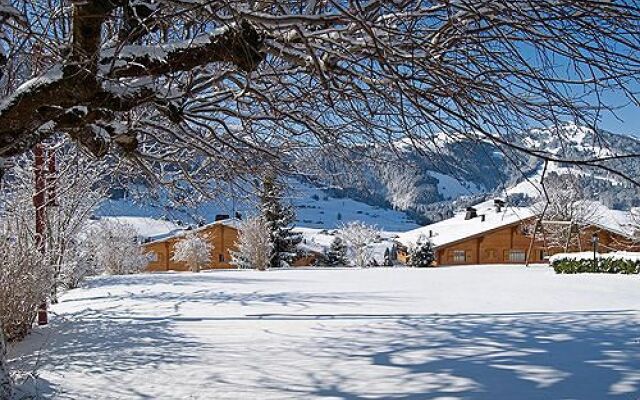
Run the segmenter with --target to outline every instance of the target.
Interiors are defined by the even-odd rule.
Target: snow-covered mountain
[[[443,136],[438,142],[437,151],[431,152],[404,145],[400,158],[391,158],[386,162],[367,163],[361,149],[354,151],[354,161],[363,161],[347,164],[327,156],[320,159],[321,166],[332,180],[289,178],[289,199],[296,209],[298,227],[334,229],[343,222],[361,220],[389,231],[404,231],[453,216],[455,210],[498,196],[507,197],[512,205],[523,205],[541,195],[539,184],[543,169],[540,159],[520,153],[504,154],[491,143],[475,141],[464,137],[448,138]],[[533,151],[540,151],[557,157],[587,160],[625,154],[640,154],[640,141],[632,137],[566,124],[555,129],[533,130],[513,138],[513,142]],[[176,204],[168,198],[142,201],[134,196],[115,197],[103,204],[97,214],[105,216],[140,216],[182,221],[186,223],[211,222],[217,214],[253,214],[256,209],[256,201],[248,194],[234,196],[224,191],[214,199],[191,207]],[[640,191],[621,177],[601,169],[551,163],[547,166],[545,182],[569,176],[583,189],[586,196],[613,209],[627,209],[640,206]],[[605,165],[624,171],[632,177],[640,175],[640,159],[627,158],[623,160],[607,161]]]
[[[403,146],[400,158],[384,163],[354,163],[347,166],[334,160],[329,165],[339,165],[331,175],[335,180],[328,184],[337,186],[329,191],[345,195],[363,202],[404,211],[423,224],[450,217],[455,209],[482,201],[493,196],[509,196],[512,203],[521,204],[541,195],[539,184],[543,169],[543,162],[539,158],[519,152],[511,151],[504,153],[491,143],[456,136],[447,140],[437,139],[437,148],[416,150],[413,146]],[[511,142],[529,150],[554,156],[559,159],[589,160],[606,158],[619,155],[640,154],[640,141],[635,138],[592,129],[571,124],[566,124],[555,128],[533,130],[510,138]],[[640,206],[638,189],[627,180],[603,169],[587,166],[570,166],[558,162],[547,165],[545,181],[549,182],[569,175],[589,198],[600,201],[608,207],[618,209]],[[606,160],[599,164],[627,173],[631,177],[640,175],[640,158],[626,158],[621,160]],[[337,170],[348,170],[340,175]]]
[[[308,183],[293,179],[288,179],[288,201],[296,208],[296,226],[311,228],[331,229],[339,227],[343,223],[359,220],[387,231],[403,231],[413,229],[419,226],[407,213],[373,204],[369,204],[341,195],[332,195],[323,190]],[[104,202],[97,211],[97,215],[101,217],[115,216],[136,217],[144,217],[177,221],[184,224],[210,223],[220,214],[232,216],[238,213],[242,216],[255,214],[257,209],[257,200],[245,194],[233,196],[228,193],[222,193],[214,199],[202,202],[192,207],[174,204],[169,198],[151,200],[131,195],[117,196]]]

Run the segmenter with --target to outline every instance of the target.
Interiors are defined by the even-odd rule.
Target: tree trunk
[[[6,359],[6,344],[2,325],[0,322],[0,400],[7,400],[11,398],[12,394],[12,384],[10,375]]]

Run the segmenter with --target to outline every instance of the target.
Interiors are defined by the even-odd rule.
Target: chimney
[[[506,203],[504,200],[500,199],[494,199],[494,203],[495,209],[497,213],[500,213],[504,207]]]
[[[480,214],[481,222],[485,222],[486,215],[484,214],[482,214],[481,216]]]
[[[433,236],[433,231],[431,230],[429,230],[429,238],[432,238]]]
[[[219,221],[229,219],[229,215],[227,214],[217,214],[215,217],[214,221]]]
[[[467,207],[466,210],[465,220],[469,220],[474,218],[477,217],[477,211],[475,208],[471,207]]]

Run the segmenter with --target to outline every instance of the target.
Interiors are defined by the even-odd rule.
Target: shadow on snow
[[[432,315],[417,315],[391,320],[384,318],[344,328],[337,334],[328,324],[317,329],[317,341],[315,347],[303,346],[299,349],[301,356],[331,360],[328,366],[357,360],[368,366],[364,371],[308,371],[307,375],[310,385],[300,385],[265,374],[262,378],[263,386],[287,396],[300,398],[327,397],[345,399],[383,398],[388,399],[525,399],[529,400],[566,399],[589,400],[614,399],[637,400],[640,394],[640,324],[632,316],[636,311],[595,312]],[[395,391],[384,390],[395,386]],[[378,367],[383,373],[374,373]]]

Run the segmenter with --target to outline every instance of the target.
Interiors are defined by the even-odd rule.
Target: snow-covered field
[[[613,399],[638,400],[640,393],[640,276],[556,275],[547,267],[471,266],[434,269],[410,269],[242,271],[160,274],[95,278],[85,288],[69,291],[53,309],[52,324],[36,330],[28,339],[11,350],[12,366],[31,370],[37,362],[37,380],[23,385],[23,390],[37,390],[46,397],[65,399],[364,399]]]

